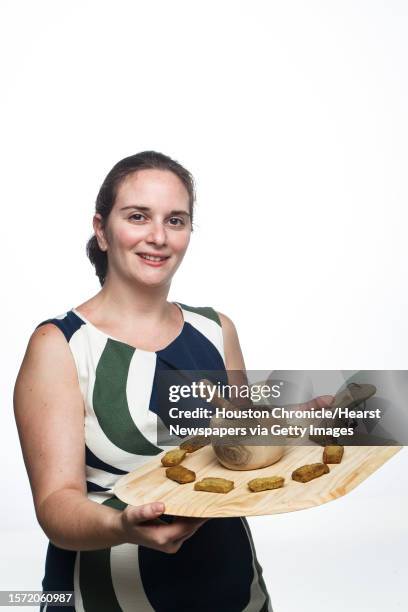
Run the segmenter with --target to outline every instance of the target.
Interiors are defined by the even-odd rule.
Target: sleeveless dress
[[[68,612],[234,612],[272,612],[270,598],[264,582],[246,517],[208,519],[173,555],[146,547],[128,543],[93,551],[73,551],[59,548],[49,541],[42,584],[43,591],[75,591],[75,606],[63,608]],[[98,503],[120,510],[127,506],[113,494],[112,488],[119,477],[135,469],[164,450],[157,445],[157,420],[155,376],[159,370],[225,370],[222,329],[218,314],[210,307],[195,308],[176,302],[183,315],[184,323],[180,334],[164,349],[154,352],[137,349],[102,332],[73,308],[65,313],[40,323],[37,327],[49,323],[55,324],[63,333],[73,354],[84,404],[85,452],[86,461],[85,470],[88,498]],[[62,609],[44,603],[40,609],[49,612]],[[164,516],[170,522],[172,517]]]

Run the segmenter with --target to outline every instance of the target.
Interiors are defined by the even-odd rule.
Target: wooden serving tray
[[[329,464],[330,472],[307,483],[301,483],[291,480],[292,470],[305,464],[322,461],[323,447],[317,446],[292,446],[287,448],[283,457],[277,462],[269,467],[246,471],[233,471],[222,466],[218,461],[210,445],[185,456],[182,465],[196,472],[197,480],[210,476],[226,478],[235,482],[235,488],[227,494],[194,491],[194,482],[181,485],[167,478],[160,460],[164,452],[141,467],[121,477],[113,488],[114,494],[125,503],[136,505],[157,501],[165,503],[165,514],[195,517],[224,517],[265,515],[290,512],[316,506],[343,496],[366,479],[402,448],[401,446],[365,446],[345,447],[343,459],[340,464]],[[285,477],[285,485],[280,489],[258,492],[251,492],[246,485],[252,478],[276,475]]]

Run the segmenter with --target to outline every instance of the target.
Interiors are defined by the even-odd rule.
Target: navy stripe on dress
[[[120,475],[124,475],[128,473],[128,472],[115,467],[108,464],[100,459],[89,449],[87,445],[85,445],[85,462],[88,467],[90,467],[114,474]]]
[[[139,546],[139,560],[141,577],[145,591],[155,612],[191,611],[198,612],[242,612],[250,601],[250,589],[253,577],[252,553],[245,529],[239,517],[210,519],[199,528],[194,535],[185,541],[177,553],[170,555],[147,547]]]
[[[60,319],[58,318],[51,318],[41,322],[36,328],[36,329],[45,324],[51,323],[57,326],[63,333],[68,343],[69,342],[74,333],[83,325],[86,323],[81,319],[72,311],[68,311],[64,317]]]
[[[77,552],[56,547],[52,542],[49,542],[47,552],[45,566],[45,575],[42,581],[42,587],[43,591],[74,591],[74,569]],[[62,607],[47,606],[47,611],[61,611]],[[70,606],[63,606],[64,612],[75,612],[75,608]],[[39,610],[44,610],[46,604],[42,604]]]

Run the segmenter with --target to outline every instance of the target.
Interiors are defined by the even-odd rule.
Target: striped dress
[[[75,607],[63,608],[68,611],[107,612],[270,612],[272,608],[256,555],[249,527],[245,518],[210,518],[173,555],[129,543],[92,551],[72,551],[59,548],[49,541],[42,584],[43,591],[75,591]],[[84,401],[85,452],[86,461],[85,470],[88,498],[98,503],[120,510],[127,506],[112,493],[112,488],[119,477],[135,469],[164,450],[157,445],[157,421],[155,377],[157,372],[164,369],[225,371],[222,329],[217,312],[209,307],[194,308],[178,303],[185,321],[180,334],[164,349],[154,352],[137,349],[101,331],[74,309],[38,324],[53,323],[62,331],[72,352]],[[62,609],[44,605],[40,608],[49,612]]]

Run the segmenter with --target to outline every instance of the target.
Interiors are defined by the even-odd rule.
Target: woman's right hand
[[[128,505],[124,510],[119,513],[119,528],[123,537],[124,542],[139,544],[166,553],[173,554],[177,552],[185,540],[191,537],[207,519],[202,519],[191,517],[174,517],[172,522],[168,523],[158,518],[164,513],[165,505],[161,502],[154,502],[138,506]]]

